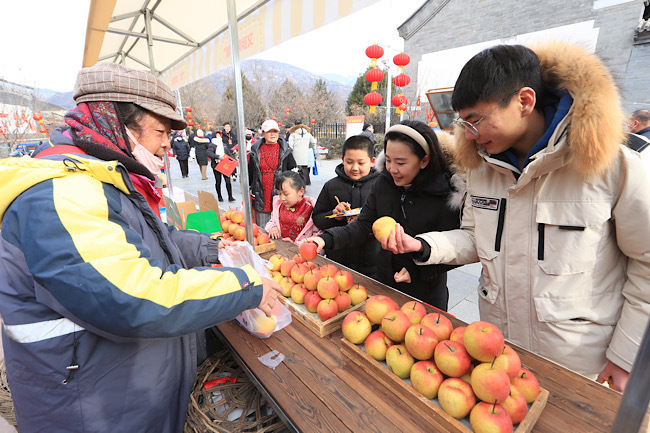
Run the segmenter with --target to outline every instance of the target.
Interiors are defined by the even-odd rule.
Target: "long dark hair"
[[[439,145],[437,137],[434,131],[427,125],[422,122],[415,120],[403,120],[400,124],[411,128],[418,132],[424,139],[428,145],[430,160],[428,164],[425,168],[421,169],[414,179],[412,185],[413,189],[420,189],[439,174],[450,171],[447,162]],[[400,142],[408,146],[412,153],[415,154],[420,161],[426,156],[426,152],[416,140],[401,132],[389,130],[386,134],[384,140],[384,154],[386,150],[388,140]]]

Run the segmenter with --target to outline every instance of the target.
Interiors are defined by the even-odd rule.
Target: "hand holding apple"
[[[276,282],[272,280],[265,277],[262,277],[263,292],[261,301],[257,308],[261,309],[267,316],[272,316],[272,310],[277,300],[278,293],[282,293],[282,287]]]
[[[372,230],[375,237],[380,243],[384,239],[388,239],[391,234],[395,229],[397,223],[392,217],[388,216],[383,216],[374,221],[372,225]]]
[[[315,236],[317,237],[310,237],[306,239],[303,243],[308,242],[315,243],[317,246],[317,253],[321,252],[325,246],[325,242],[322,237]]]
[[[398,223],[395,228],[386,239],[379,240],[383,249],[390,251],[396,254],[403,254],[411,252],[418,252],[424,250],[421,242],[413,237],[405,233],[403,227]]]
[[[312,260],[316,258],[318,251],[318,244],[312,241],[305,241],[300,244],[299,249],[300,256],[306,261]]]

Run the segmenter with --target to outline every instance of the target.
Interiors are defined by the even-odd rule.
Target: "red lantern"
[[[282,120],[281,118],[278,122],[278,126],[281,127],[282,125]]]
[[[311,119],[310,123],[313,125],[317,122],[316,121],[315,119]]]
[[[398,107],[401,112],[405,112],[407,109],[407,105],[404,103],[402,104]]]
[[[188,125],[191,129],[194,125],[194,122],[188,122]]]
[[[365,52],[368,57],[372,59],[377,59],[383,56],[384,52],[383,48],[377,44],[374,44],[366,48]]]
[[[402,87],[407,86],[410,82],[410,77],[403,73],[398,75],[393,78],[393,83],[398,87]]]
[[[275,120],[274,121],[277,119],[275,118],[277,117],[273,116],[272,115],[271,120]]]
[[[410,61],[410,57],[406,54],[402,52],[394,56],[393,61],[395,65],[403,67],[407,65]]]
[[[187,114],[187,116],[186,116],[188,120],[192,120],[193,119],[193,115],[191,114]]]
[[[192,108],[187,107],[186,109],[185,107],[185,111],[189,113],[193,112],[192,111]]]
[[[378,86],[378,82],[380,82],[384,77],[384,71],[380,69],[375,67],[375,68],[368,70],[365,75],[366,80],[372,83],[371,87],[371,91],[375,91],[376,90]]]
[[[392,105],[399,107],[401,104],[406,103],[407,103],[407,99],[403,94],[400,94],[393,96],[391,100]]]
[[[370,110],[368,111],[373,114],[376,110],[376,105],[379,105],[382,101],[383,98],[379,93],[373,92],[366,94],[364,98],[364,103],[365,103],[370,106]]]

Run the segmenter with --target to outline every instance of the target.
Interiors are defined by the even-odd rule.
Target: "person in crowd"
[[[628,118],[626,123],[627,129],[629,133],[628,138],[628,146],[634,150],[643,154],[650,146],[650,110],[645,109],[641,109],[633,112]],[[647,157],[647,154],[643,156]]]
[[[262,124],[263,138],[252,146],[248,162],[249,185],[252,203],[255,214],[255,220],[259,227],[263,227],[270,221],[273,203],[271,198],[278,193],[274,186],[276,176],[285,171],[295,168],[296,164],[290,149],[286,143],[279,136],[279,127],[276,121],[269,119]]]
[[[615,82],[599,58],[580,47],[567,42],[549,42],[532,49],[519,45],[500,45],[481,51],[465,64],[456,83],[451,103],[459,115],[455,134],[460,161],[468,172],[468,191],[460,230],[424,233],[413,239],[398,229],[383,246],[397,252],[419,252],[418,263],[425,265],[437,263],[470,263],[479,260],[484,265],[478,291],[481,318],[498,326],[509,341],[602,383],[609,378],[615,389],[623,392],[650,315],[650,230],[639,229],[650,226],[650,193],[647,176],[639,158],[625,144],[624,117]]]
[[[272,217],[265,227],[266,231],[272,239],[287,239],[293,242],[299,242],[309,237],[314,236],[320,233],[319,229],[313,224],[312,214],[316,200],[312,197],[305,195],[305,185],[300,174],[292,170],[288,170],[275,177],[275,188],[278,193],[273,199]]]
[[[362,132],[360,135],[368,137],[374,145],[374,128],[372,124],[368,123],[364,123],[362,128]]]
[[[155,172],[169,146],[169,131],[185,129],[186,123],[176,111],[173,91],[152,74],[112,63],[100,63],[79,72],[73,94],[77,106],[64,115],[65,126],[57,128],[31,159],[7,159],[0,161],[0,301],[6,371],[19,431],[108,431],[177,433],[183,431],[190,394],[196,379],[197,332],[258,306],[269,315],[280,287],[249,268],[214,268],[209,265],[218,262],[218,250],[223,244],[206,234],[167,227],[160,219],[154,185]]]
[[[357,220],[344,226],[327,229],[321,236],[309,238],[319,244],[319,252],[324,248],[336,250],[364,245],[373,234],[373,223],[381,217],[391,217],[401,225],[407,233],[415,235],[424,228],[448,230],[459,227],[463,190],[462,178],[455,176],[452,181],[451,148],[445,147],[445,154],[437,136],[424,122],[405,120],[387,130],[384,143],[385,167],[374,184]],[[443,265],[434,265],[427,267],[416,267],[411,254],[395,254],[390,251],[382,249],[375,259],[379,281],[442,310],[447,310],[448,303],[447,272],[453,266]]]
[[[316,226],[322,230],[340,226],[356,221],[357,217],[345,217],[343,212],[362,207],[371,193],[374,182],[378,180],[380,174],[373,166],[375,162],[374,151],[374,143],[365,136],[358,135],[349,137],[343,144],[343,152],[342,163],[337,166],[335,170],[336,176],[325,183],[315,204],[312,217]],[[366,240],[358,245],[352,245],[342,249],[325,249],[326,256],[331,259],[370,277],[376,279],[376,258],[380,250],[380,245],[374,236],[368,236]],[[333,214],[338,216],[330,218]]]
[[[205,135],[203,129],[198,129],[194,138],[194,145],[196,161],[199,166],[202,180],[207,180],[207,168],[208,160],[207,151],[208,147],[211,142],[211,138],[206,136]]]
[[[301,120],[296,120],[294,126],[289,129],[289,136],[288,143],[292,151],[293,156],[299,169],[305,185],[311,185],[310,176],[310,157],[309,152],[313,158],[315,148],[317,141],[310,133],[310,128],[302,123]]]
[[[231,129],[231,123],[227,121],[223,125],[222,135],[221,133],[225,153],[230,156],[236,159],[236,149],[233,148],[238,144],[236,132]],[[237,181],[237,170],[235,170],[231,176],[233,181]]]
[[[187,178],[189,174],[188,161],[189,157],[190,149],[188,142],[184,138],[182,132],[177,132],[172,143],[172,150],[178,162],[181,172],[182,178]]]
[[[245,143],[247,152],[247,156],[250,152],[250,150],[252,146],[257,140],[252,130],[248,129],[245,132]],[[239,148],[237,144],[232,149],[238,152]]]
[[[211,165],[214,177],[215,177],[215,187],[219,202],[224,202],[221,190],[222,178],[225,184],[229,202],[235,202],[236,200],[233,195],[231,180],[230,176],[225,175],[216,169],[219,161],[223,159],[225,152],[223,141],[220,132],[217,131],[215,136],[208,147],[207,152],[207,157],[211,159]]]

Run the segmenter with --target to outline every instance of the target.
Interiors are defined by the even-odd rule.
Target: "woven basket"
[[[7,380],[5,363],[3,358],[0,362],[0,414],[10,425],[15,426],[17,425],[15,416],[13,403],[10,390],[8,384]]]
[[[191,394],[184,433],[246,433],[250,432],[267,433],[278,433],[287,431],[286,426],[270,408],[261,394],[245,374],[233,358],[230,352],[226,349],[215,354],[209,358],[198,368],[197,381]],[[208,389],[204,389],[203,383],[222,377],[237,377],[236,383],[228,382],[216,385]]]

